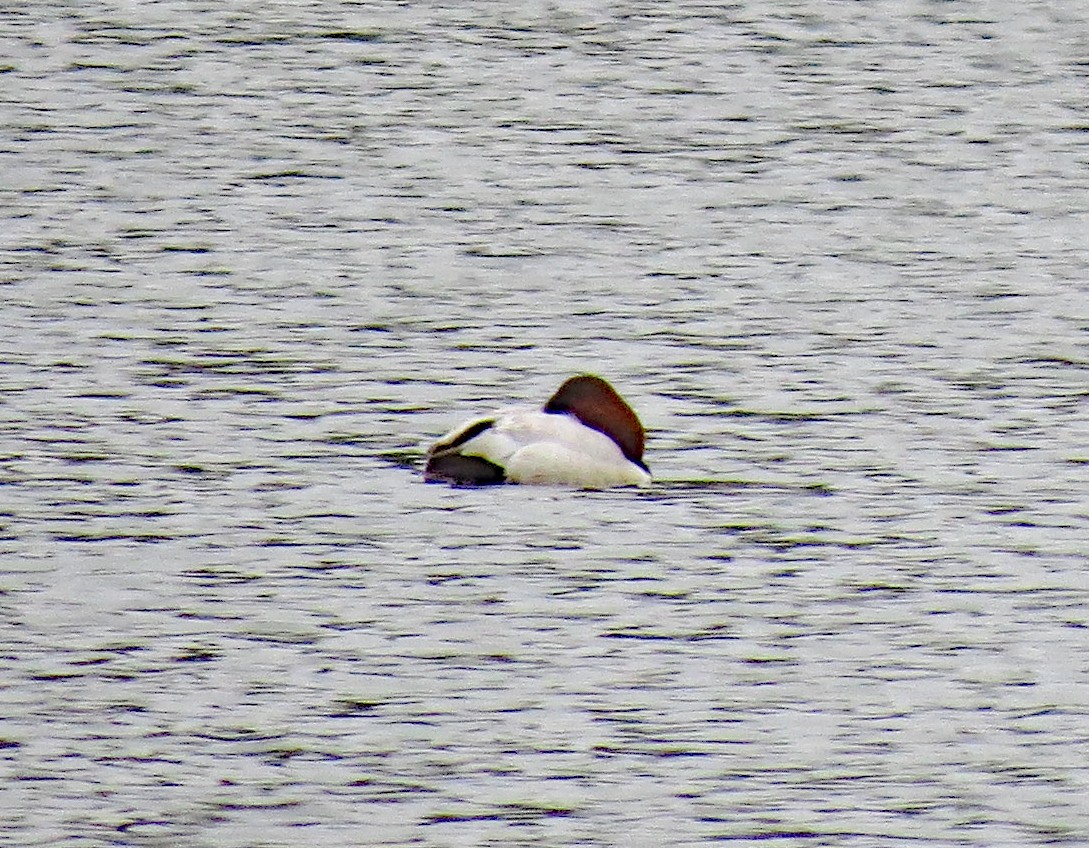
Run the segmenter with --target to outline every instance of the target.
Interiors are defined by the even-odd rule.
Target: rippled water
[[[19,4],[0,20],[0,762],[0,838],[19,846],[555,845],[1011,846],[1089,843],[1089,253],[1088,13],[1078,4],[1001,2],[482,4],[172,3]],[[544,400],[565,376],[588,369],[611,379],[645,419],[652,490],[450,489],[419,480],[420,446],[464,418],[504,402]]]

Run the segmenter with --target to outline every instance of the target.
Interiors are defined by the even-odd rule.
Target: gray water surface
[[[16,846],[787,846],[791,847],[1089,845],[1089,12],[1076,2],[488,3],[26,3],[0,17],[0,841]],[[453,489],[421,482],[422,446],[464,418],[509,402],[542,402],[566,376],[588,370],[610,378],[648,425],[652,489],[582,492],[551,488]]]

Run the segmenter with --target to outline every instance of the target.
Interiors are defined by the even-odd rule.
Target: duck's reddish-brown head
[[[568,378],[544,406],[544,411],[550,413],[566,413],[575,416],[581,423],[610,437],[620,448],[627,459],[645,469],[642,459],[645,442],[645,431],[636,414],[606,380],[593,375],[580,375]]]

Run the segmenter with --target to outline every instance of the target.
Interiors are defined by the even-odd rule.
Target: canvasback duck
[[[570,485],[585,488],[649,485],[652,476],[642,458],[646,433],[636,414],[605,379],[591,375],[578,375],[567,379],[541,410],[529,407],[508,407],[468,421],[447,433],[428,449],[424,476],[427,481],[467,485],[487,485],[505,483]]]

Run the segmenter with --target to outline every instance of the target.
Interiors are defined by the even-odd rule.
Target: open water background
[[[1089,5],[1063,2],[480,2],[25,2],[0,12],[0,841],[15,846],[851,846],[1089,845]],[[647,491],[457,490],[420,482],[421,445],[464,418],[509,401],[542,401],[571,372],[608,376],[645,419],[656,486]]]

